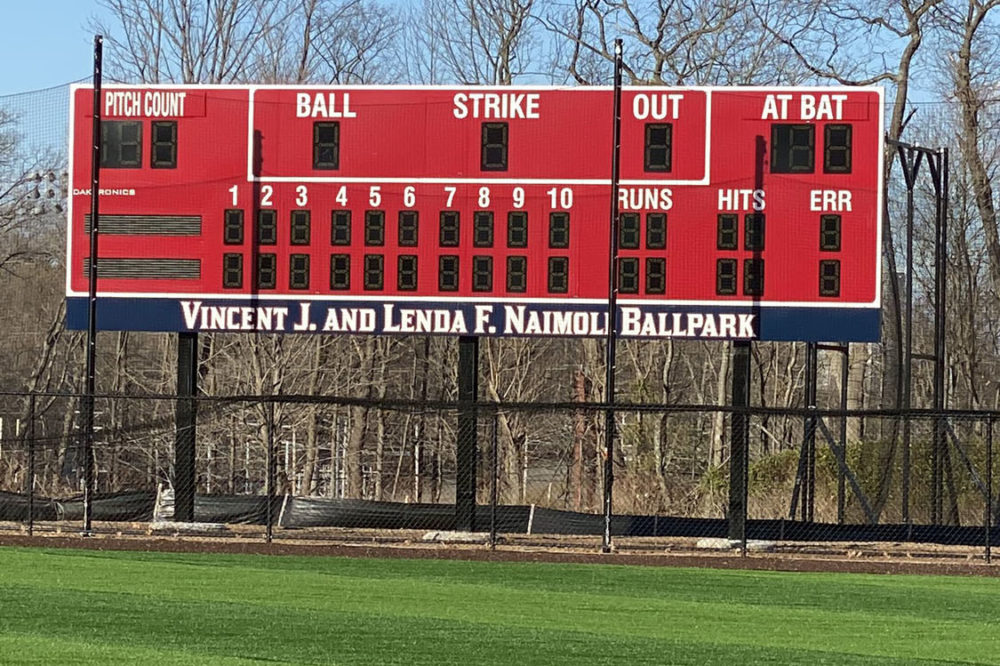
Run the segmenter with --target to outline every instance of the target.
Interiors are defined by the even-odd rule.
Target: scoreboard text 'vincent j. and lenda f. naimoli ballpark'
[[[605,336],[608,297],[614,117],[612,88],[199,86],[115,86],[102,89],[97,325],[102,329],[165,331],[235,331],[513,336]],[[878,339],[882,173],[882,91],[877,88],[689,88],[625,87],[621,97],[617,331],[622,337],[858,341]],[[87,327],[93,89],[77,85],[72,92],[67,287],[69,325]]]

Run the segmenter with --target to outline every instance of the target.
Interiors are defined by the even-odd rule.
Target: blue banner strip
[[[580,304],[569,301],[524,304],[483,301],[474,303],[391,301],[310,301],[246,299],[100,298],[97,309],[98,330],[166,332],[234,332],[419,335],[468,335],[502,337],[605,337],[606,306],[602,304]],[[824,307],[703,306],[643,304],[619,306],[616,324],[620,337],[639,339],[751,339],[767,341],[828,341],[873,342],[879,341],[880,311],[876,308],[839,309]],[[87,298],[67,298],[67,327],[76,330],[87,329]]]

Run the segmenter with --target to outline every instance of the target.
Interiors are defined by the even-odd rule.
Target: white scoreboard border
[[[255,109],[255,95],[258,90],[330,90],[333,86],[300,86],[277,85],[273,86],[254,86],[249,88],[247,154],[247,182],[272,183],[362,183],[395,184],[421,183],[426,184],[493,185],[505,184],[516,185],[609,185],[609,179],[497,178],[454,178],[432,177],[426,178],[392,177],[281,176],[259,177],[253,176],[253,157]],[[671,179],[663,180],[641,179],[620,180],[620,184],[624,186],[710,185],[711,123],[712,88],[674,87],[661,87],[650,90],[702,92],[705,96],[704,174],[698,179]],[[481,86],[335,86],[336,90],[447,90],[458,91],[473,90],[496,91],[499,87]],[[611,87],[592,87],[510,86],[509,91],[569,91],[582,90],[613,91]]]
[[[387,86],[273,85],[173,84],[123,84],[103,87],[102,90],[135,89],[193,89],[248,90],[250,97],[248,119],[247,182],[294,182],[391,183],[520,184],[609,185],[609,180],[473,179],[392,179],[315,177],[303,178],[284,177],[255,179],[252,174],[253,116],[253,95],[258,90],[290,89],[295,90],[368,90],[372,89],[409,90],[498,90],[497,86],[419,86],[405,85]],[[884,184],[884,150],[878,150],[878,162],[875,258],[875,296],[871,302],[760,301],[728,300],[618,299],[619,305],[710,306],[736,308],[782,308],[867,309],[881,307],[881,260]],[[884,136],[884,90],[877,86],[845,87],[817,86],[749,86],[671,87],[661,86],[642,89],[669,91],[704,91],[706,95],[706,174],[700,181],[667,181],[637,180],[621,181],[620,185],[710,185],[711,96],[714,91],[780,92],[874,92],[878,99],[878,137]],[[172,293],[126,292],[97,292],[100,298],[224,299],[230,300],[334,302],[357,300],[360,296],[272,294],[250,294],[183,292]],[[71,287],[72,258],[73,173],[73,151],[76,90],[93,88],[91,84],[71,84],[68,147],[69,199],[67,207],[66,297],[88,296],[88,292],[73,291]],[[364,299],[372,302],[419,303],[550,303],[558,299],[546,298],[377,296],[365,294]],[[508,90],[574,90],[578,87],[550,86],[511,86]],[[606,303],[607,299],[574,298],[570,300],[584,304]],[[586,90],[612,91],[611,86],[592,86]]]

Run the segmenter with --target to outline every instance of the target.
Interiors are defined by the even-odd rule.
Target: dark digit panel
[[[672,153],[672,124],[646,124],[645,129],[644,168],[648,172],[667,172],[671,171]]]
[[[177,168],[177,121],[153,121],[151,125],[152,135],[151,168]]]
[[[490,211],[476,211],[474,214],[474,222],[473,243],[474,247],[492,247],[494,235],[494,214]]]
[[[548,291],[551,293],[564,293],[568,292],[569,261],[568,257],[561,256],[559,257],[550,257],[548,261]]]
[[[244,239],[244,211],[239,209],[229,209],[224,212],[224,244],[229,245],[238,245],[243,243]]]
[[[369,210],[365,212],[365,245],[370,246],[382,246],[385,242],[385,216],[384,211],[378,210]]]
[[[344,254],[335,254],[331,256],[331,275],[330,284],[332,290],[346,290],[350,289],[350,255]]]
[[[640,245],[640,217],[639,213],[624,213],[620,215],[619,230],[619,247],[623,249],[638,249]]]
[[[729,213],[717,215],[717,249],[722,250],[738,250],[738,215]]]
[[[319,170],[332,170],[339,169],[339,143],[340,139],[339,122],[315,122],[313,128],[313,168]]]
[[[492,291],[493,279],[493,258],[489,256],[473,256],[473,274],[472,285],[473,291]]]
[[[415,291],[417,288],[417,273],[418,259],[416,255],[401,255],[398,257],[397,286],[400,291]]]
[[[839,124],[837,125],[827,125],[824,129],[824,173],[851,173],[852,165],[852,126],[848,124]]]
[[[743,283],[743,294],[749,296],[762,296],[764,287],[764,260],[761,258],[753,258],[751,259],[745,259],[743,263],[744,270]]]
[[[331,213],[331,245],[351,245],[351,211],[347,210],[333,210]]]
[[[639,289],[639,259],[635,257],[621,257],[619,260],[619,269],[618,282],[619,292],[631,294],[638,293]]]
[[[526,291],[527,279],[527,257],[523,256],[507,256],[507,290],[511,292],[522,292]]]
[[[309,272],[310,262],[310,255],[304,254],[291,254],[290,259],[289,282],[289,288],[295,290],[303,290],[309,288],[310,278]]]
[[[522,248],[527,247],[527,240],[528,236],[527,232],[528,218],[527,212],[519,211],[513,211],[508,213],[507,246],[513,248]]]
[[[736,294],[737,286],[737,259],[718,259],[716,263],[717,264],[716,277],[716,293],[719,295],[732,295]]]
[[[311,236],[311,215],[309,210],[294,210],[291,212],[290,227],[291,225],[290,241],[292,245],[309,245]]]
[[[661,257],[652,257],[646,259],[646,278],[645,282],[647,294],[665,294],[666,260]]]
[[[482,134],[481,167],[482,171],[506,171],[508,167],[508,142],[509,132],[507,123],[482,123]]]
[[[460,216],[458,211],[441,211],[440,215],[439,238],[439,244],[443,247],[453,247],[459,245],[460,233]]]
[[[417,211],[408,211],[399,211],[398,222],[398,244],[401,246],[416,246],[418,243],[418,237],[419,215]]]
[[[379,254],[369,254],[364,256],[364,290],[379,290],[383,289],[384,283],[384,256]]]
[[[101,168],[138,168],[142,166],[142,123],[138,121],[113,121],[105,120],[100,123],[101,127]]]
[[[551,212],[549,218],[549,248],[569,248],[569,213],[563,212]]]
[[[228,253],[224,255],[223,268],[223,288],[242,288],[243,284],[243,254]]]
[[[457,291],[459,282],[459,257],[454,255],[443,255],[439,257],[439,291]]]
[[[820,251],[841,251],[841,216],[838,214],[829,214],[820,216]]]
[[[667,217],[665,213],[648,213],[646,217],[646,245],[647,249],[665,249],[666,241],[666,237]]]
[[[257,242],[261,245],[273,245],[277,244],[277,213],[272,209],[264,209],[258,211],[257,227]]]
[[[771,162],[770,169],[772,173],[812,173],[815,169],[815,129],[814,125],[788,124],[773,124],[771,135]]]
[[[765,217],[764,213],[747,213],[744,218],[744,249],[751,251],[762,251],[765,247]]]
[[[275,289],[277,282],[277,255],[270,253],[258,254],[256,284],[258,289]]]
[[[840,294],[840,260],[820,260],[820,274],[819,295],[825,297],[838,297]]]

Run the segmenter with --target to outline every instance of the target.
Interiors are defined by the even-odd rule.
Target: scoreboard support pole
[[[456,458],[456,515],[455,529],[461,531],[475,531],[476,491],[476,469],[478,453],[477,430],[477,417],[479,342],[476,336],[461,336],[459,341],[458,384],[458,420]]]
[[[728,535],[730,540],[742,542],[745,550],[748,491],[749,431],[750,378],[751,362],[751,342],[744,340],[733,341],[732,354],[733,368],[731,404],[734,409],[731,416],[730,477],[728,516]]]
[[[97,320],[97,297],[99,226],[100,214],[100,185],[102,141],[101,136],[101,93],[103,62],[103,37],[97,34],[94,39],[93,98],[93,111],[91,161],[91,221],[89,237],[88,306],[88,323],[86,349],[86,381],[82,407],[84,420],[83,457],[84,495],[83,502],[83,536],[92,536],[93,498],[95,488],[94,457]]]
[[[197,405],[195,398],[197,391],[197,382],[198,338],[197,333],[181,332],[178,336],[177,377],[177,398],[175,408],[175,453],[173,486],[174,492],[174,521],[190,522],[194,521],[195,477],[195,456]]]
[[[732,356],[733,368],[731,394],[731,404],[734,409],[731,416],[730,459],[730,479],[728,517],[729,540],[742,542],[741,553],[745,558],[747,551],[747,531],[750,422],[751,364],[752,341],[748,340],[735,340],[732,344]],[[759,135],[755,137],[754,176],[754,189],[764,189],[764,163],[767,149],[764,137]],[[754,258],[760,260],[760,250],[754,250]],[[759,318],[759,308],[755,302],[754,312]]]
[[[606,317],[607,329],[605,368],[605,401],[607,405],[605,413],[605,439],[606,453],[604,461],[603,490],[603,520],[602,553],[612,552],[612,525],[616,426],[615,421],[615,395],[617,328],[618,261],[619,205],[618,199],[619,189],[621,140],[621,99],[623,52],[623,41],[617,38],[614,45],[615,54],[613,112],[613,136],[609,242],[608,281],[608,297]]]
[[[806,457],[805,474],[805,492],[803,496],[804,503],[802,513],[803,519],[807,522],[812,522],[814,518],[815,494],[815,465],[817,416],[811,415],[805,419],[805,429],[804,453]],[[806,343],[806,400],[807,408],[815,410],[817,405],[818,348],[816,343]]]

